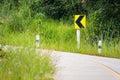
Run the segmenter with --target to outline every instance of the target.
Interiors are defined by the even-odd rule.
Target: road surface
[[[120,80],[120,59],[107,58],[101,57],[91,56],[79,54],[75,54],[66,52],[52,51],[52,57],[54,57],[56,61],[55,60],[56,66],[56,71],[57,71],[54,78],[56,80]]]

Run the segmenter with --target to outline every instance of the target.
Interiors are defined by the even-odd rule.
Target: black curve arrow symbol
[[[84,28],[85,27],[81,24],[80,20],[81,21],[84,16],[79,16],[79,17],[76,22],[76,23],[80,28]]]

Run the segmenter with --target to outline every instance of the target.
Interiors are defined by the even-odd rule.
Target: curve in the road
[[[101,60],[101,56],[99,60],[95,59],[96,57],[97,56],[92,56],[92,57],[87,55],[75,54],[66,52],[54,51],[53,54],[57,57],[57,61],[58,60],[56,64],[57,64],[57,66],[58,70],[56,75],[55,76],[55,80],[99,80],[97,79],[102,80],[120,80],[120,74],[114,71],[117,71],[115,70],[113,69],[115,68],[110,68],[112,67],[106,65],[106,64],[98,61]],[[114,59],[110,59],[110,63],[111,61],[112,60],[114,61]],[[103,60],[105,59],[103,58],[102,58]],[[119,65],[118,66],[119,68]]]

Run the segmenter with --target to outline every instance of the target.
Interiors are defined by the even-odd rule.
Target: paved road
[[[110,58],[98,57],[85,55],[77,54],[70,53],[64,52],[53,51],[52,54],[52,56],[57,59],[55,59],[53,60],[57,60],[56,63],[57,70],[56,74],[54,78],[56,79],[54,80],[120,80],[120,73],[119,75],[120,69],[120,59],[114,59]]]

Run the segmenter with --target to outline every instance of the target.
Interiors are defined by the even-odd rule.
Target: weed
[[[36,54],[34,49],[19,49],[14,52],[13,50],[11,50],[7,51],[6,56],[5,56],[3,61],[1,62],[0,63],[0,80],[5,80],[3,79],[10,80],[50,80],[52,77],[53,72],[54,74],[54,69],[55,69],[51,60],[49,56],[47,55],[40,56],[40,54]]]

